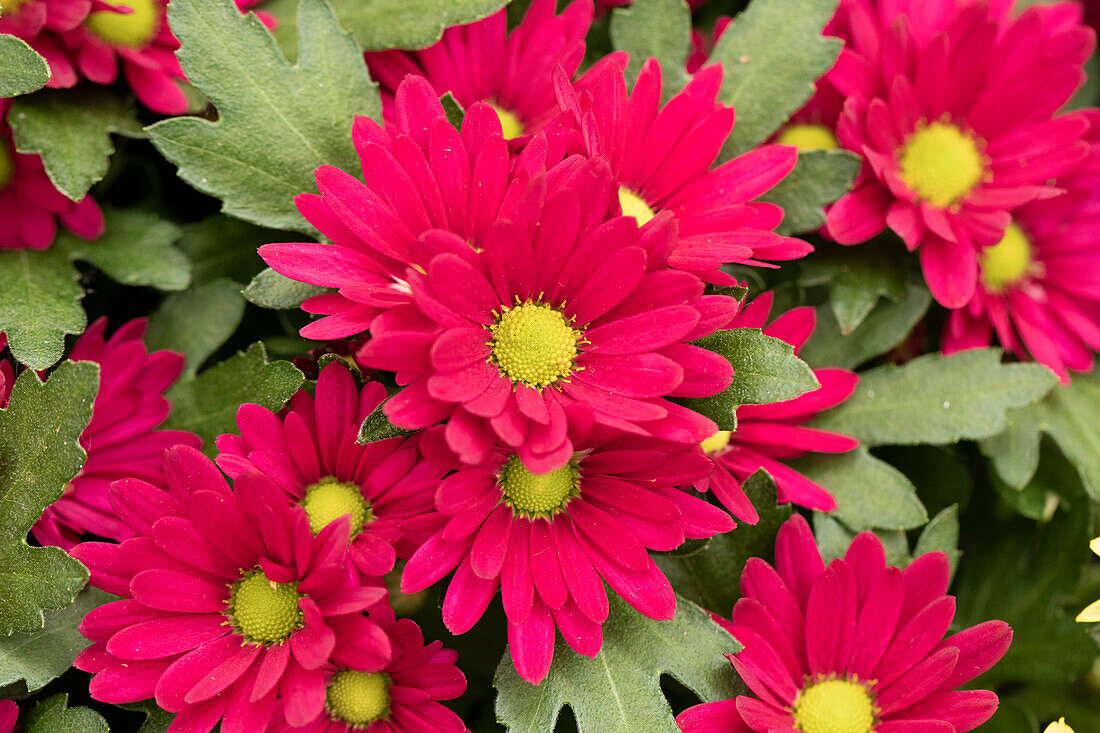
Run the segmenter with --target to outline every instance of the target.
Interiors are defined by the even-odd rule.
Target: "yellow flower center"
[[[1061,717],[1058,721],[1050,723],[1043,733],[1074,733],[1073,729],[1065,722],[1065,718]]]
[[[488,327],[491,337],[491,361],[496,364],[502,373],[514,382],[520,382],[531,387],[544,387],[571,374],[578,351],[577,342],[581,335],[580,331],[573,329],[560,311],[544,304],[529,302],[506,308],[494,324]]]
[[[643,226],[651,220],[655,214],[654,210],[639,195],[620,185],[618,193],[620,205],[624,216],[633,216],[636,220],[636,222],[639,227]]]
[[[838,140],[832,129],[822,124],[794,123],[785,127],[777,138],[777,143],[796,147],[801,152],[820,150],[837,150],[839,146]]]
[[[828,679],[815,683],[803,690],[795,704],[794,711],[797,728],[804,733],[871,733],[874,722],[874,705],[866,687],[858,682],[842,679]]]
[[[500,121],[502,129],[502,133],[505,140],[509,140],[524,135],[525,131],[525,126],[518,116],[493,102],[487,102],[491,108],[495,111]]]
[[[985,248],[981,253],[981,276],[983,284],[990,292],[999,292],[1021,280],[1028,273],[1033,260],[1031,243],[1021,227],[1014,223],[1010,223],[1002,239],[995,245]]]
[[[0,139],[0,189],[4,188],[12,182],[15,172],[15,165],[14,154],[8,144],[4,141]]]
[[[502,468],[499,479],[506,503],[519,515],[531,517],[549,517],[561,511],[571,498],[579,495],[579,472],[573,461],[550,473],[538,474],[530,472],[518,457],[513,455]]]
[[[308,487],[301,504],[307,513],[312,531],[316,535],[330,523],[346,515],[351,515],[352,538],[360,533],[364,525],[374,519],[370,503],[363,498],[359,487],[353,484],[338,482],[334,477],[326,477]]]
[[[245,573],[232,587],[226,611],[235,629],[243,635],[247,643],[282,643],[302,624],[302,613],[298,606],[299,599],[303,596],[297,591],[297,583],[275,583],[270,581],[260,569]]]
[[[705,453],[710,454],[716,453],[726,447],[730,442],[732,431],[724,430],[720,430],[702,442],[700,446]]]
[[[945,122],[934,122],[930,124],[921,123],[905,144],[899,160],[901,180],[920,198],[937,207],[945,208],[955,204],[980,183],[986,171],[985,164],[977,138],[953,124]]]
[[[0,0],[0,15],[5,15],[10,16],[18,13],[22,6],[26,4],[32,0]]]
[[[365,727],[374,722],[388,717],[390,699],[388,691],[391,681],[386,673],[370,673],[353,670],[343,670],[336,673],[326,690],[326,709],[332,717],[341,721],[353,728]]]
[[[96,35],[108,43],[136,48],[145,47],[153,38],[159,29],[162,9],[158,0],[108,0],[113,5],[129,8],[132,12],[125,14],[107,10],[90,13],[85,25]]]

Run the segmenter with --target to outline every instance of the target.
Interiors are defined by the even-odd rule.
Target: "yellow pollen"
[[[811,685],[801,693],[794,706],[794,713],[798,729],[804,733],[871,733],[874,723],[874,706],[867,688],[861,683],[844,679],[825,679]]]
[[[705,453],[710,454],[716,453],[726,447],[729,443],[731,438],[732,432],[727,430],[720,430],[702,442],[700,446]]]
[[[373,521],[374,516],[369,502],[363,498],[359,487],[353,484],[338,482],[334,477],[326,477],[307,488],[300,505],[306,510],[312,531],[316,535],[330,523],[346,515],[351,515],[351,537],[358,535],[366,523]]]
[[[370,723],[387,718],[389,714],[390,698],[388,691],[391,681],[386,673],[370,673],[353,670],[343,670],[336,673],[326,690],[326,708],[332,718],[340,720],[352,728],[367,727]]]
[[[1010,223],[1002,239],[996,244],[986,248],[980,252],[981,268],[981,279],[987,290],[997,293],[1019,282],[1029,271],[1033,261],[1031,243],[1021,227],[1014,223]]]
[[[954,205],[980,183],[986,172],[985,161],[976,138],[953,124],[945,122],[920,123],[906,142],[899,159],[901,180],[920,198],[937,207],[944,208]]]
[[[523,516],[548,518],[563,509],[570,499],[578,495],[579,472],[573,461],[550,473],[538,474],[530,472],[518,457],[513,455],[502,468],[499,479],[506,503],[511,506],[515,514]]]
[[[0,139],[0,189],[4,188],[12,182],[15,172],[15,164],[14,153],[8,144],[4,141]]]
[[[495,323],[487,328],[492,336],[489,344],[491,348],[490,360],[497,365],[502,374],[513,381],[537,388],[547,386],[571,374],[578,351],[577,342],[581,335],[580,331],[573,329],[560,311],[544,304],[529,301],[511,308],[505,308]]]
[[[1061,717],[1058,721],[1050,723],[1044,731],[1044,733],[1074,733],[1073,729],[1065,722],[1065,718]]]
[[[0,0],[0,15],[7,16],[11,16],[19,12],[22,7],[32,0]]]
[[[235,629],[243,635],[247,643],[282,643],[302,624],[302,613],[298,606],[299,599],[303,596],[297,592],[297,583],[276,583],[269,581],[261,569],[246,572],[232,587],[226,611]]]
[[[510,140],[522,136],[525,132],[525,128],[524,124],[517,115],[493,102],[487,102],[491,108],[495,111],[500,121],[502,129],[502,133],[505,140]]]
[[[643,226],[651,220],[655,214],[654,210],[638,195],[621,185],[618,192],[620,205],[624,216],[633,216],[636,220],[636,222],[639,227]]]
[[[839,148],[838,140],[832,129],[822,124],[794,123],[785,127],[777,138],[777,143],[796,147],[801,152],[820,150],[834,150]]]
[[[132,12],[125,14],[107,10],[93,12],[88,17],[85,24],[93,33],[108,43],[135,48],[145,47],[156,34],[160,26],[162,9],[158,0],[110,0],[110,4],[129,8]]]

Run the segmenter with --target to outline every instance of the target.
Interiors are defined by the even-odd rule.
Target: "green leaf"
[[[897,303],[906,292],[906,259],[895,256],[882,246],[871,246],[866,248],[843,247],[831,247],[824,252],[803,262],[802,271],[804,280],[809,282],[828,281],[831,285],[831,306],[842,335],[847,335],[856,329],[875,307],[881,296]]]
[[[325,163],[347,170],[358,170],[359,163],[350,134],[355,114],[381,118],[377,87],[369,80],[359,47],[339,26],[331,8],[322,0],[302,0],[298,13],[303,52],[297,65],[291,65],[255,15],[242,16],[231,0],[174,0],[169,7],[170,24],[182,44],[177,54],[188,77],[217,107],[218,121],[183,116],[159,122],[147,129],[154,143],[167,158],[179,166],[179,175],[196,189],[221,198],[225,212],[261,225],[307,232],[313,231],[292,203],[298,193],[315,191],[314,170]],[[376,8],[377,1],[361,5]]]
[[[814,427],[855,437],[867,446],[886,444],[906,445],[922,443],[945,444],[964,439],[974,440],[993,436],[1005,428],[1007,410],[1032,403],[1045,395],[1057,381],[1051,370],[1037,364],[1001,363],[999,349],[988,348],[969,350],[948,356],[930,354],[919,357],[902,366],[886,365],[864,373],[855,392],[848,400],[822,415],[813,423]]]
[[[12,35],[0,34],[0,97],[12,97],[33,92],[44,86],[50,78],[50,69],[45,59],[36,52],[23,40]]]
[[[270,268],[266,268],[255,276],[244,290],[245,299],[262,308],[281,310],[296,309],[308,298],[326,292],[326,288],[296,281],[286,277]]]
[[[781,181],[762,196],[760,200],[779,205],[784,211],[784,218],[775,231],[784,235],[814,231],[824,225],[826,219],[823,207],[834,202],[847,193],[860,169],[861,159],[853,153],[841,150],[800,152],[795,168]]]
[[[170,295],[150,319],[146,342],[150,349],[169,349],[183,353],[187,359],[183,377],[193,376],[207,359],[235,332],[244,315],[245,305],[238,283],[222,278],[184,292]]]
[[[70,668],[77,654],[91,643],[76,629],[84,616],[93,609],[114,599],[112,595],[93,587],[88,587],[80,593],[72,604],[58,611],[45,612],[45,628],[31,633],[17,633],[7,637],[0,637],[0,687],[23,681],[28,692],[34,692],[64,673]]]
[[[440,101],[449,123],[457,129],[460,129],[466,112],[451,92],[447,92],[440,97]]]
[[[71,708],[67,706],[68,694],[58,694],[49,698],[35,706],[24,722],[22,730],[27,733],[108,733],[108,724],[97,712],[85,707],[75,707]]]
[[[77,282],[78,275],[69,264],[64,252],[55,247],[43,251],[13,250],[0,252],[0,291],[3,295],[3,305],[0,309],[0,331],[6,332],[12,353],[19,362],[34,369],[44,369],[56,363],[64,353],[64,335],[82,333],[86,325],[86,318],[80,302],[85,294]]]
[[[267,362],[265,349],[261,343],[255,343],[245,352],[241,352],[194,377],[182,380],[172,387],[167,394],[173,405],[173,409],[164,427],[170,429],[187,430],[203,438],[203,450],[209,455],[215,455],[214,439],[219,435],[236,431],[236,411],[242,403],[255,403],[274,411],[281,409],[304,381],[302,373],[290,363],[285,361]]]
[[[630,6],[614,9],[611,14],[610,34],[615,50],[628,52],[631,57],[626,72],[627,80],[635,80],[646,60],[652,56],[660,62],[662,73],[662,95],[666,100],[681,90],[689,78],[684,65],[690,48],[691,28],[691,14],[684,0],[635,0]]]
[[[141,702],[125,704],[120,706],[127,710],[145,713],[146,717],[141,727],[136,733],[165,733],[175,718],[175,714],[164,710],[158,706],[154,700],[150,699]]]
[[[74,201],[80,201],[95,183],[101,180],[108,172],[109,160],[115,149],[110,134],[117,133],[132,137],[144,137],[132,104],[125,103],[103,86],[86,85],[73,90],[47,90],[35,95],[18,99],[12,105],[10,120],[17,149],[21,152],[40,154],[47,173],[57,189]]]
[[[953,505],[944,509],[929,522],[922,531],[914,548],[914,558],[929,552],[941,551],[948,555],[953,573],[956,569],[962,553],[958,549],[959,537],[958,505]]]
[[[718,332],[698,340],[694,344],[727,358],[735,369],[732,385],[717,395],[705,398],[685,400],[692,409],[716,421],[720,429],[736,429],[735,412],[737,406],[744,404],[766,404],[795,398],[820,386],[811,369],[795,355],[791,345],[779,339],[764,335],[760,329],[738,328]]]
[[[392,424],[385,415],[383,411],[384,402],[376,407],[364,420],[361,425],[356,439],[357,444],[363,445],[384,440],[391,438],[409,435],[411,431],[400,428]]]
[[[58,547],[29,547],[25,537],[47,506],[61,497],[64,487],[82,467],[86,454],[77,441],[91,419],[92,406],[98,389],[98,365],[91,362],[64,362],[43,385],[33,370],[24,370],[15,381],[7,410],[0,410],[0,578],[0,637],[17,632],[30,633],[45,627],[44,609],[59,609],[71,603],[88,579],[88,570]]]
[[[842,47],[840,39],[822,37],[821,31],[833,14],[837,4],[836,0],[755,0],[735,20],[718,42],[710,58],[710,62],[722,62],[726,74],[718,100],[736,108],[737,120],[732,133],[723,150],[723,160],[745,152],[762,142],[807,101],[814,92],[814,82],[832,66]]]
[[[654,621],[641,616],[616,595],[610,594],[610,614],[603,627],[603,650],[593,659],[574,653],[560,637],[557,641],[553,664],[546,679],[536,687],[516,675],[510,655],[504,654],[495,676],[497,718],[512,733],[543,733],[553,730],[562,706],[570,705],[580,733],[679,733],[659,684],[660,674],[667,673],[706,700],[728,699],[736,695],[735,676],[723,654],[739,652],[741,646],[726,631],[713,622],[704,610],[682,598],[677,600],[677,615],[672,621]]]
[[[240,220],[216,214],[195,223],[184,225],[182,235],[176,245],[190,258],[192,265],[192,285],[197,286],[225,276],[239,283],[248,283],[265,265],[256,252],[258,247],[267,243],[281,241],[291,241],[301,235],[258,227]]]
[[[166,291],[183,290],[190,283],[190,262],[184,254],[172,245],[182,233],[178,226],[151,213],[135,209],[118,210],[104,207],[106,227],[104,234],[96,240],[88,241],[62,231],[53,247],[66,253],[70,259],[88,262],[120,284],[149,286]]]

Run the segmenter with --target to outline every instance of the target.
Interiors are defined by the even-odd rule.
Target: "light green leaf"
[[[760,200],[776,204],[784,210],[784,217],[776,232],[786,235],[814,231],[825,223],[824,206],[834,202],[847,193],[860,169],[861,159],[853,153],[841,150],[830,151],[816,150],[805,152],[800,152],[796,166],[783,180],[762,196]]]
[[[223,277],[190,290],[169,296],[150,319],[146,342],[150,349],[169,349],[183,353],[186,358],[184,377],[193,376],[207,359],[235,332],[244,314],[245,304],[238,284]]]
[[[96,240],[88,241],[66,232],[61,233],[53,247],[65,252],[71,259],[89,262],[117,282],[126,285],[144,285],[167,291],[182,290],[190,283],[190,263],[185,255],[172,245],[181,234],[180,227],[149,212],[133,209],[119,210],[104,208],[106,226],[104,234]]]
[[[412,432],[393,425],[384,414],[383,403],[378,405],[363,421],[359,430],[356,442],[361,445],[377,442],[391,438],[409,435]]]
[[[803,282],[828,281],[831,286],[830,302],[842,335],[848,335],[857,328],[870,313],[882,297],[897,303],[906,292],[906,260],[880,246],[856,247],[832,247],[802,262]]]
[[[509,653],[504,654],[495,676],[497,718],[512,733],[545,733],[553,730],[562,706],[570,705],[580,733],[679,733],[660,688],[659,676],[666,672],[707,701],[731,698],[737,694],[736,678],[723,654],[738,652],[741,647],[727,632],[712,621],[704,610],[684,599],[677,599],[677,615],[672,621],[654,621],[641,616],[616,595],[610,594],[610,615],[603,627],[603,650],[593,659],[574,653],[560,637],[555,647],[553,664],[546,679],[536,687],[517,676]]]
[[[767,138],[810,98],[814,90],[814,82],[832,66],[838,56],[842,45],[839,39],[822,37],[821,31],[833,14],[837,4],[836,0],[755,0],[735,20],[719,41],[710,57],[710,62],[722,62],[726,75],[718,100],[736,108],[737,120],[732,133],[723,150],[723,160],[747,151]]]
[[[173,0],[168,10],[171,26],[182,45],[177,55],[191,82],[213,102],[219,112],[217,122],[193,117],[179,117],[160,122],[147,129],[156,147],[177,166],[181,177],[195,188],[222,199],[225,212],[261,225],[308,232],[313,230],[292,203],[298,193],[315,191],[313,171],[324,163],[355,171],[359,164],[350,134],[355,114],[380,118],[380,105],[376,87],[369,79],[359,46],[340,28],[330,7],[322,0],[302,0],[298,13],[303,52],[296,66],[289,63],[265,28],[253,15],[241,15],[231,0]],[[376,1],[362,7],[378,7]]]
[[[24,733],[108,733],[108,724],[97,712],[85,707],[75,707],[71,708],[67,706],[68,694],[58,694],[49,698],[35,706],[24,722],[23,729]]]
[[[0,34],[0,97],[12,97],[33,92],[44,86],[50,78],[50,69],[45,59],[36,52],[23,40],[12,35]]]
[[[944,509],[929,521],[920,534],[914,549],[913,556],[917,557],[929,552],[941,551],[948,555],[952,572],[957,568],[962,552],[958,549],[959,532],[958,505],[953,505]]]
[[[281,310],[295,309],[310,297],[326,292],[326,288],[296,281],[286,277],[270,268],[266,268],[255,276],[244,290],[244,296],[252,303],[263,308]]]
[[[108,171],[109,160],[115,149],[110,134],[117,133],[132,137],[144,137],[132,105],[122,101],[106,88],[96,85],[86,85],[73,90],[47,90],[35,95],[15,100],[9,115],[17,150],[41,155],[47,174],[58,190],[74,201],[80,201],[95,183],[101,180]]]
[[[460,129],[466,112],[451,92],[447,92],[440,97],[440,101],[449,123],[457,129]]]
[[[34,369],[45,369],[57,362],[64,352],[64,337],[68,334],[80,334],[86,326],[86,317],[80,303],[85,293],[78,284],[78,274],[70,265],[64,252],[57,248],[51,248],[43,251],[11,250],[0,252],[0,291],[3,295],[3,304],[0,308],[0,331],[6,332],[12,353],[18,361]]]
[[[664,99],[670,98],[683,88],[689,78],[685,68],[685,60],[690,49],[691,27],[691,14],[684,0],[635,0],[630,6],[613,9],[611,16],[610,34],[615,50],[629,52],[630,60],[626,72],[627,79],[633,83],[647,59],[653,57],[660,61],[662,73],[662,95]]]
[[[43,385],[33,370],[24,370],[15,381],[7,410],[0,410],[0,578],[0,637],[17,632],[29,633],[44,628],[44,609],[60,609],[70,604],[87,581],[88,571],[58,547],[29,547],[25,537],[47,506],[60,498],[67,482],[77,474],[87,456],[77,441],[91,419],[92,406],[98,389],[98,365],[91,362],[64,362]]]
[[[855,392],[848,400],[822,415],[813,423],[814,427],[855,437],[867,446],[886,444],[905,445],[922,443],[945,444],[964,439],[974,440],[993,436],[1005,428],[1007,410],[1029,404],[1043,397],[1057,381],[1051,370],[1038,364],[1001,363],[999,349],[973,349],[948,356],[930,354],[919,357],[902,366],[886,365],[864,373]]]
[[[192,285],[198,286],[224,276],[240,283],[246,283],[265,266],[257,253],[258,247],[266,243],[282,241],[292,241],[301,236],[293,233],[261,228],[240,220],[216,214],[195,223],[184,225],[182,236],[176,245],[190,258],[192,265]]]

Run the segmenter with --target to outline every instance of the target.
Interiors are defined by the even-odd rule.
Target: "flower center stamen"
[[[495,323],[487,328],[492,335],[490,360],[497,365],[504,376],[531,387],[545,387],[572,373],[578,352],[576,344],[582,333],[572,328],[561,312],[549,306],[529,301],[511,308],[505,308]]]
[[[232,587],[226,611],[234,628],[244,636],[247,643],[280,643],[287,639],[294,630],[301,627],[303,615],[297,604],[303,595],[297,592],[298,583],[275,583],[269,580],[260,569],[245,573]]]
[[[954,205],[980,183],[986,172],[986,166],[978,141],[973,135],[953,124],[945,122],[920,123],[916,130],[907,140],[899,158],[900,176],[903,182],[921,199],[937,207],[944,208]]]
[[[987,247],[980,253],[981,269],[981,279],[987,290],[994,292],[1000,292],[1022,280],[1031,268],[1033,260],[1033,250],[1029,239],[1021,227],[1014,223],[1010,223],[1003,237],[997,244]]]
[[[525,134],[525,125],[517,115],[493,102],[487,102],[497,115],[501,123],[503,138],[509,140],[519,137]]]
[[[636,222],[639,227],[643,226],[655,217],[655,211],[637,194],[620,185],[618,193],[619,201],[624,216],[631,216],[635,218]]]
[[[106,10],[93,12],[87,18],[86,25],[91,32],[108,43],[135,48],[144,47],[152,40],[159,28],[161,19],[161,9],[157,0],[109,0],[112,5],[129,8],[132,12],[122,13]]]
[[[351,537],[355,537],[361,532],[364,525],[375,519],[370,503],[362,495],[360,488],[355,484],[339,482],[331,476],[323,478],[317,483],[308,487],[300,504],[307,513],[312,531],[316,535],[332,522],[346,515],[351,515]]]
[[[777,143],[796,147],[799,152],[805,152],[819,150],[834,150],[839,148],[839,142],[833,130],[823,124],[809,123],[793,123],[785,127],[777,138]]]
[[[7,143],[0,139],[0,189],[3,189],[9,185],[14,178],[15,172],[15,161],[14,154]]]
[[[384,673],[370,673],[353,670],[342,670],[335,674],[326,692],[326,708],[330,716],[343,722],[352,728],[365,727],[374,722],[388,717],[390,701],[388,690],[391,683],[390,677]]]
[[[875,722],[874,704],[867,688],[859,682],[845,679],[826,679],[811,685],[802,691],[794,707],[794,712],[797,728],[804,733],[870,733]]]
[[[720,430],[702,442],[700,445],[705,454],[713,454],[723,449],[729,444],[732,435],[732,431],[724,430]]]
[[[514,513],[522,516],[548,518],[562,510],[571,498],[579,495],[579,470],[572,461],[559,469],[543,474],[537,474],[530,472],[517,455],[513,455],[502,468],[499,479],[506,503],[513,509]]]
[[[13,16],[18,13],[22,6],[26,4],[32,0],[0,0],[0,16]]]

